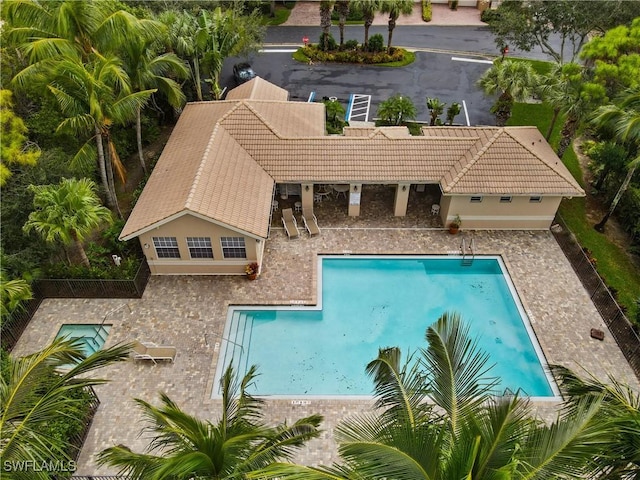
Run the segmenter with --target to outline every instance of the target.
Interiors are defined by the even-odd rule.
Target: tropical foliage
[[[491,68],[486,71],[478,81],[478,85],[484,90],[485,94],[489,95],[500,94],[490,111],[496,116],[496,122],[498,126],[504,126],[511,115],[511,112],[514,102],[521,102],[527,99],[534,93],[536,85],[539,83],[538,77],[529,63],[525,62],[518,62],[510,60],[496,60]]]
[[[409,14],[413,11],[414,0],[380,0],[380,12],[388,14],[388,30],[387,51],[390,52],[392,43],[393,32],[396,26],[396,22],[401,14]]]
[[[381,348],[378,358],[369,363],[367,371],[374,381],[377,410],[345,420],[335,430],[342,462],[329,467],[303,467],[280,463],[250,476],[258,479],[262,473],[284,479],[365,479],[404,478],[438,480],[467,478],[480,479],[580,479],[604,468],[600,461],[613,449],[631,451],[618,427],[624,423],[628,429],[637,425],[637,405],[634,416],[627,415],[625,408],[602,394],[594,393],[587,398],[577,393],[549,426],[533,417],[528,401],[517,395],[494,396],[496,383],[489,375],[488,354],[479,350],[458,314],[446,313],[425,333],[429,346],[420,351],[417,360],[410,357],[403,364],[399,348]],[[637,442],[636,429],[632,435]]]
[[[86,267],[91,267],[82,243],[85,237],[102,224],[109,223],[113,220],[110,211],[106,208],[100,205],[100,200],[96,193],[96,186],[93,181],[86,179],[63,179],[59,185],[30,186],[31,190],[34,194],[34,205],[36,210],[29,215],[29,219],[24,226],[26,232],[33,230],[37,232],[48,242],[54,242],[60,240],[64,245],[73,244],[79,254],[81,261]]]
[[[161,404],[158,408],[142,400],[136,400],[150,425],[147,430],[154,435],[147,453],[135,453],[125,446],[114,446],[99,453],[98,462],[119,468],[120,474],[126,475],[133,480],[147,480],[172,478],[179,479],[241,479],[251,472],[267,466],[278,460],[287,460],[307,441],[319,435],[318,426],[323,418],[317,414],[295,421],[292,425],[282,424],[275,427],[267,427],[262,421],[261,409],[262,401],[250,395],[247,390],[256,375],[256,366],[251,367],[242,379],[238,379],[231,365],[225,372],[220,383],[222,397],[221,418],[216,424],[196,418],[184,412],[165,394],[161,394]]]
[[[27,129],[22,119],[13,112],[12,92],[8,90],[0,90],[0,120],[1,124],[0,145],[0,186],[4,186],[11,175],[10,165],[14,164],[23,165],[34,165],[41,154],[37,146],[29,142],[26,135]]]
[[[0,382],[0,456],[4,463],[32,461],[39,465],[43,462],[68,462],[74,459],[69,455],[72,449],[69,437],[59,434],[52,426],[57,423],[70,423],[81,414],[82,403],[78,401],[77,393],[88,387],[101,384],[106,381],[90,375],[96,370],[128,357],[128,345],[122,345],[98,351],[88,357],[83,354],[78,340],[58,339],[42,350],[21,358],[10,356],[4,359]],[[3,470],[3,479],[50,479],[50,473],[42,469],[7,471]]]
[[[402,122],[414,119],[416,115],[416,110],[415,106],[409,97],[396,94],[381,103],[378,110],[378,116],[384,121],[392,125],[401,125]]]

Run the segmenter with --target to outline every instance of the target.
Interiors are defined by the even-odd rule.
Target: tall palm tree
[[[349,13],[350,9],[350,0],[337,0],[335,8],[338,13],[339,17],[340,47],[343,47],[344,43],[344,29],[347,17]]]
[[[484,90],[485,94],[490,95],[500,93],[496,103],[492,106],[491,111],[496,117],[496,124],[499,126],[504,126],[511,115],[511,111],[514,103],[524,101],[532,95],[538,82],[538,78],[530,64],[526,62],[517,62],[509,60],[496,60],[491,68],[486,71],[478,81],[478,85]]]
[[[458,102],[453,102],[449,107],[447,110],[446,115],[447,124],[451,126],[452,125],[455,118],[461,111],[461,106]]]
[[[96,370],[127,358],[129,346],[123,345],[101,350],[87,357],[82,352],[78,339],[69,340],[57,339],[52,344],[33,354],[22,358],[8,357],[1,373],[0,384],[0,456],[4,462],[36,461],[39,466],[45,460],[49,462],[73,460],[69,454],[72,448],[68,440],[52,433],[49,425],[56,420],[66,421],[78,412],[77,401],[70,393],[84,388],[104,383],[106,381],[88,375]],[[51,479],[51,473],[35,469],[27,472],[3,472],[3,478]]]
[[[221,417],[217,424],[200,420],[185,413],[165,394],[161,394],[161,406],[155,407],[142,400],[136,400],[151,425],[148,429],[156,434],[145,454],[132,452],[127,446],[115,446],[102,451],[98,457],[98,463],[118,467],[121,473],[131,479],[157,480],[169,478],[182,479],[206,478],[211,479],[243,479],[247,473],[267,466],[279,459],[289,459],[295,451],[307,441],[319,435],[318,426],[323,418],[319,414],[300,419],[290,426],[283,424],[273,427],[266,427],[261,420],[261,401],[247,393],[246,389],[256,376],[256,369],[253,365],[239,383],[231,366],[226,370],[221,380],[222,394],[222,406]]]
[[[333,0],[321,0],[319,5],[320,13],[320,24],[322,31],[322,35],[323,43],[321,47],[326,52],[329,48],[329,39],[331,23],[331,14],[335,1]]]
[[[364,23],[364,39],[363,46],[365,50],[368,50],[369,29],[373,23],[375,16],[376,12],[380,9],[381,0],[352,0],[352,4],[354,9],[359,9],[362,11]]]
[[[627,174],[610,205],[609,209],[606,214],[600,222],[593,227],[598,231],[603,233],[606,223],[615,210],[619,201],[624,193],[627,189],[640,162],[640,89],[628,90],[620,100],[619,105],[612,104],[601,107],[597,110],[592,122],[601,127],[606,127],[612,129],[617,140],[622,143],[627,143],[635,153],[636,157],[630,162],[627,168]]]
[[[147,89],[156,89],[165,95],[170,105],[176,109],[181,107],[186,99],[179,84],[167,75],[173,75],[180,79],[186,78],[189,72],[182,61],[174,53],[167,53],[158,55],[154,47],[159,41],[154,37],[146,37],[141,33],[140,35],[131,37],[129,42],[123,47],[123,56],[124,67],[129,77],[132,91],[143,91]],[[147,171],[143,155],[142,142],[141,113],[143,106],[137,106],[136,111],[136,131],[139,160],[145,174]]]
[[[27,232],[35,230],[48,242],[60,240],[65,244],[73,244],[80,256],[82,263],[87,267],[91,267],[82,243],[85,237],[103,223],[111,223],[112,219],[110,211],[101,205],[100,200],[96,192],[96,184],[87,178],[78,180],[74,179],[64,179],[57,185],[30,186],[29,188],[34,194],[34,205],[36,210],[30,214],[28,219],[23,228]]]
[[[430,126],[436,125],[438,118],[444,111],[446,103],[437,98],[427,97],[426,101],[427,107],[430,112]]]
[[[388,34],[387,51],[390,52],[392,42],[393,30],[395,29],[397,20],[401,14],[410,14],[413,10],[414,0],[380,0],[380,12],[389,14],[388,23]]]
[[[77,164],[89,165],[97,159],[102,184],[109,207],[118,208],[113,177],[114,169],[124,183],[124,167],[121,162],[111,135],[111,125],[116,124],[124,124],[134,119],[138,108],[142,107],[156,89],[131,92],[129,78],[122,66],[121,61],[115,57],[104,57],[95,53],[90,62],[84,63],[72,58],[58,60],[50,73],[49,91],[54,95],[65,118],[56,131],[88,138],[72,161]]]
[[[397,94],[380,103],[378,111],[378,116],[385,121],[390,123],[393,125],[399,125],[406,120],[414,119],[416,115],[416,108],[410,98]]]
[[[381,349],[378,357],[366,367],[375,384],[376,411],[342,421],[336,431],[340,454],[344,461],[329,467],[303,467],[286,464],[275,464],[249,477],[260,478],[260,473],[284,479],[364,479],[403,478],[437,480],[462,479],[511,479],[588,478],[599,466],[591,459],[605,454],[616,437],[616,422],[603,415],[603,395],[575,403],[571,409],[560,414],[555,422],[548,426],[535,419],[530,410],[528,401],[517,396],[494,396],[495,380],[489,377],[488,355],[480,351],[457,314],[445,313],[427,332],[428,348],[421,350],[417,362],[410,357],[403,365],[398,348]]]

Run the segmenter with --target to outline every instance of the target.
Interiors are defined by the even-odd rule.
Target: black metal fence
[[[14,312],[3,321],[0,333],[2,348],[11,351],[26,328],[44,298],[141,298],[151,274],[147,259],[143,257],[141,264],[133,279],[127,280],[79,279],[46,279],[38,280],[32,284],[33,299],[24,303],[22,308]]]
[[[555,220],[556,224],[551,229],[556,239],[591,298],[596,308],[602,317],[610,332],[636,375],[640,380],[640,338],[611,293],[597,272],[591,261],[559,215]]]

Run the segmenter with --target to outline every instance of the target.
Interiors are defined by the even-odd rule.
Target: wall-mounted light
[[[356,186],[354,186],[353,189],[354,192],[357,192],[358,191],[358,187]]]
[[[144,246],[145,249],[147,249],[151,246],[147,243],[145,243]]]
[[[407,188],[405,184],[404,186],[403,184],[402,189],[403,192],[406,191]]]

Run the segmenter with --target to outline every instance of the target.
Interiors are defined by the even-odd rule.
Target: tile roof
[[[249,99],[262,100],[287,101],[289,97],[289,92],[257,76],[233,89],[227,93],[226,100],[238,100]]]
[[[147,184],[121,234],[122,239],[132,238],[180,213],[191,212],[259,237],[267,237],[273,183],[321,183],[440,183],[443,192],[450,195],[463,194],[547,194],[567,196],[583,196],[584,192],[535,127],[423,127],[423,136],[409,136],[406,127],[349,127],[343,136],[324,136],[324,104],[267,100],[229,100],[241,94],[282,90],[257,77],[230,92],[225,101],[191,103],[186,106]]]

